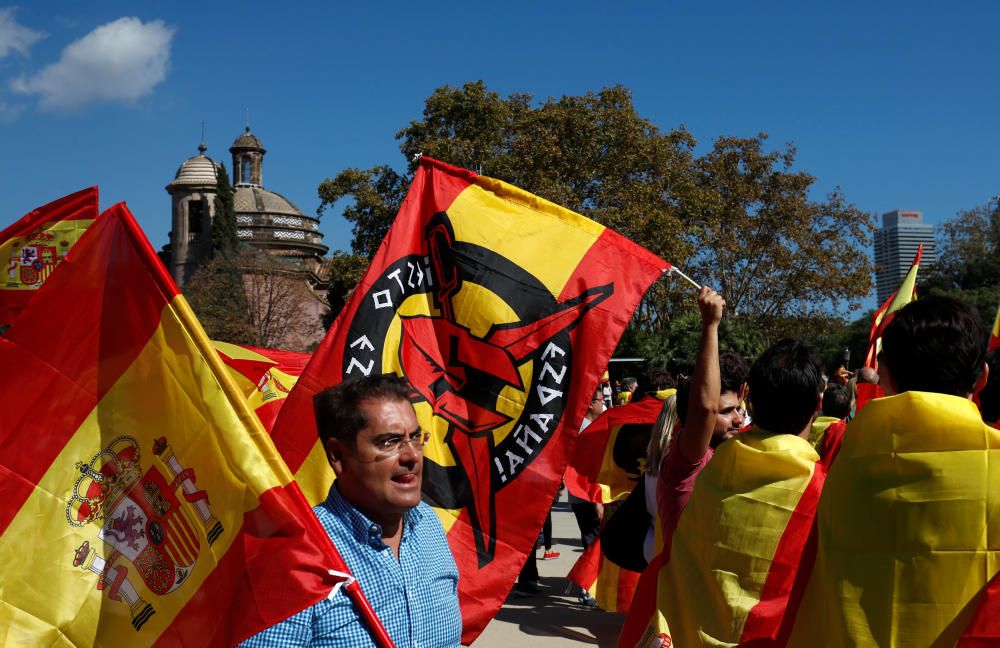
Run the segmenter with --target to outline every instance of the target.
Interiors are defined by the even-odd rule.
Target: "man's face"
[[[602,394],[599,392],[592,396],[591,402],[587,412],[587,418],[592,420],[596,419],[599,415],[605,411],[605,407]]]
[[[730,438],[743,426],[744,420],[740,410],[740,399],[734,391],[725,391],[720,398],[720,410],[717,416],[711,444],[713,448],[724,441]]]
[[[408,510],[417,506],[421,499],[421,484],[423,457],[420,441],[400,444],[398,454],[387,456],[379,443],[394,437],[408,437],[416,439],[421,433],[412,405],[406,400],[365,400],[360,406],[368,422],[368,426],[359,431],[352,445],[333,438],[328,441],[327,450],[331,464],[336,472],[339,492],[353,505],[372,520],[381,524],[397,519]]]

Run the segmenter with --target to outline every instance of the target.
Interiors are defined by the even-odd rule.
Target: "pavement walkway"
[[[544,593],[530,598],[519,598],[511,594],[497,615],[473,644],[473,648],[531,648],[538,646],[557,648],[584,646],[614,647],[626,615],[585,608],[578,603],[575,594],[567,594],[569,583],[565,577],[581,554],[582,550],[579,529],[564,492],[559,496],[552,511],[553,527],[553,549],[562,554],[558,559],[541,561],[542,549],[537,550],[537,564]]]

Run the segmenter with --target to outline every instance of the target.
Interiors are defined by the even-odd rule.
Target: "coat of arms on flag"
[[[73,565],[100,575],[97,588],[105,590],[111,600],[126,603],[132,616],[132,624],[138,631],[155,612],[155,607],[141,597],[128,576],[131,569],[136,572],[148,590],[160,596],[170,593],[186,582],[201,550],[201,535],[212,545],[224,529],[211,510],[207,493],[195,486],[195,472],[181,464],[164,437],[157,439],[151,449],[171,477],[169,482],[155,464],[143,471],[141,450],[136,438],[121,435],[96,453],[89,463],[77,462],[81,474],[74,484],[66,509],[67,522],[75,528],[95,523],[101,527],[98,536],[111,552],[101,551],[84,540],[73,557]]]
[[[325,496],[332,476],[323,452],[318,450],[311,404],[312,395],[347,378],[379,372],[406,375],[414,389],[413,403],[422,427],[433,436],[424,453],[424,499],[438,511],[460,570],[459,591],[465,627],[462,641],[471,642],[501,605],[551,505],[586,406],[611,353],[645,290],[670,264],[593,221],[499,181],[423,157],[400,213],[354,294],[290,394],[271,432],[274,442],[312,502]]]

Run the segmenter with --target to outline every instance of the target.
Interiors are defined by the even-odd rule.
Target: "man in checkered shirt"
[[[397,647],[459,646],[462,624],[457,592],[458,571],[440,523],[432,509],[421,501],[422,452],[429,435],[421,430],[408,397],[411,388],[404,380],[390,375],[379,375],[346,382],[322,392],[313,399],[318,431],[337,478],[325,502],[313,509]],[[347,595],[339,593],[246,640],[242,646],[310,646],[351,647],[376,645]]]

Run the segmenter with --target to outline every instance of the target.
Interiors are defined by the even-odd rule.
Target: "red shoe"
[[[545,560],[555,559],[560,557],[561,553],[553,550],[546,550],[543,555],[542,559]]]

